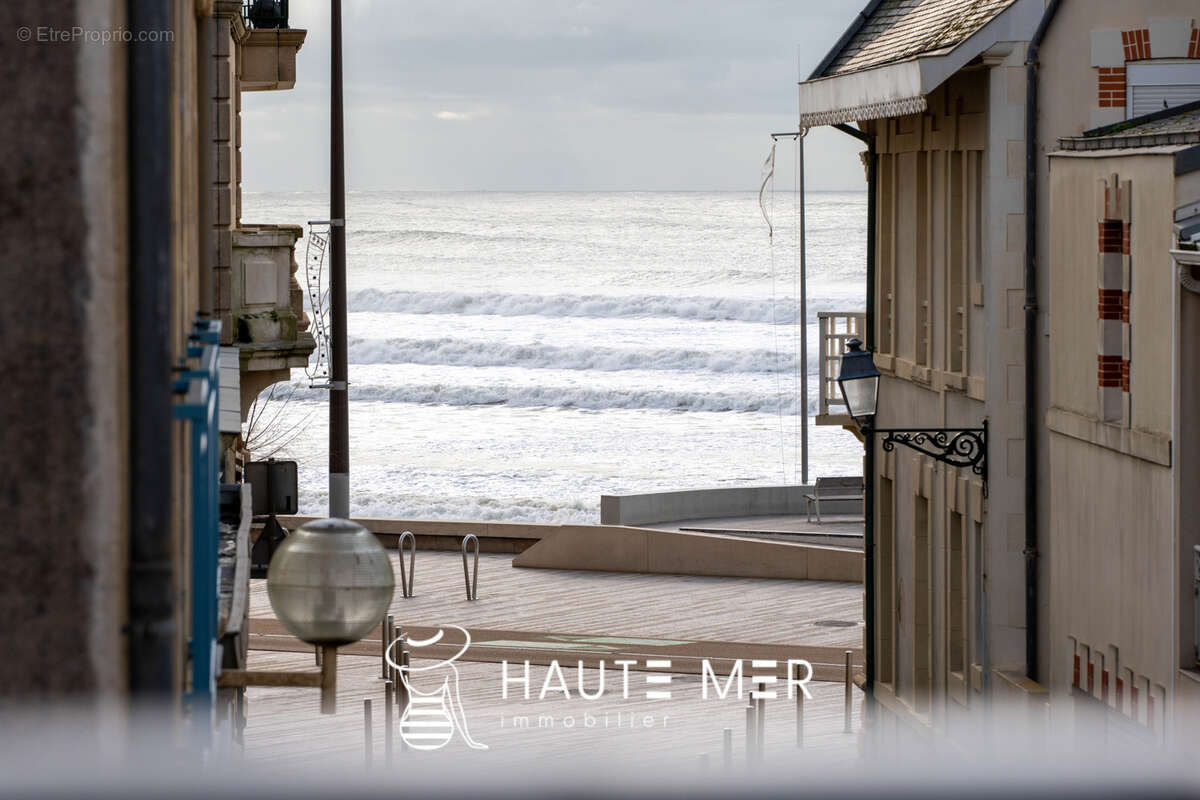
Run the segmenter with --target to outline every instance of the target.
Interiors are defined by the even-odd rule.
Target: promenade
[[[778,698],[765,700],[763,760],[805,758],[852,760],[857,756],[857,735],[843,733],[843,657],[847,649],[861,662],[861,585],[851,583],[654,575],[513,568],[509,555],[481,554],[478,601],[466,601],[461,557],[458,553],[418,552],[413,598],[403,598],[398,587],[390,611],[409,636],[424,639],[446,625],[459,625],[471,632],[471,647],[457,662],[463,711],[472,737],[488,750],[469,750],[460,734],[436,752],[401,751],[397,735],[395,759],[439,759],[451,754],[506,761],[619,756],[629,763],[681,762],[719,768],[724,759],[723,730],[731,729],[734,763],[746,763],[746,711],[751,674],[772,674],[772,668],[751,669],[751,661],[776,662],[773,674],[783,677],[787,659],[809,659],[816,674],[804,707],[805,749],[797,749],[797,706],[780,683]],[[246,759],[280,766],[322,759],[351,766],[365,763],[363,699],[372,699],[375,766],[384,762],[384,695],[378,631],[339,655],[338,715],[321,717],[313,690],[256,687],[247,691]],[[291,638],[272,617],[263,580],[251,582],[251,669],[312,668],[312,649]],[[738,659],[742,659],[746,678],[740,700],[734,686],[723,700],[709,678],[706,696],[702,665],[706,660],[723,684]],[[579,696],[580,682],[590,696],[599,690],[601,661],[605,667],[604,694],[592,700]],[[648,675],[670,673],[669,686],[647,686]],[[524,698],[524,684],[510,680],[505,695],[504,676],[529,679],[530,697]],[[670,698],[647,698],[648,688],[669,690]],[[853,691],[855,724],[861,711],[861,692]],[[555,665],[546,696],[538,697]],[[619,662],[632,662],[623,676]]]

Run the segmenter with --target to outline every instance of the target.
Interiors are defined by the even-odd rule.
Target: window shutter
[[[1130,86],[1130,100],[1129,117],[1136,117],[1188,103],[1200,100],[1200,83],[1188,85],[1139,85]]]
[[[1136,117],[1200,100],[1200,62],[1190,60],[1130,63],[1127,67],[1126,75],[1127,91],[1127,118]]]

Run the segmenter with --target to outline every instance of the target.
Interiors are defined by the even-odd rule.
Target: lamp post
[[[321,648],[320,670],[294,671],[224,670],[217,680],[220,687],[281,686],[321,688],[321,713],[332,714],[336,711],[337,647],[360,640],[378,623],[391,601],[394,589],[394,575],[386,551],[371,532],[349,520],[332,518],[307,523],[285,538],[273,555],[267,574],[268,595],[274,612],[285,628],[297,638]]]
[[[987,491],[987,420],[978,428],[878,428],[873,424],[878,408],[878,395],[881,374],[875,365],[870,351],[864,350],[862,340],[855,338],[847,342],[848,351],[842,356],[841,369],[837,381],[849,415],[853,418],[863,435],[865,447],[864,518],[864,577],[866,601],[864,611],[864,691],[868,697],[872,696],[875,670],[874,657],[875,606],[874,597],[874,480],[875,436],[882,435],[881,447],[886,452],[892,452],[898,443],[954,467],[969,467],[973,473],[982,477],[985,496]]]

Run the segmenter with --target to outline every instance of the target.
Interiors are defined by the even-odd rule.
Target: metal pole
[[[755,741],[756,727],[755,712],[756,712],[754,700],[750,699],[745,710],[746,724],[746,760],[748,765],[753,763],[756,759],[756,745]]]
[[[385,765],[389,767],[393,764],[394,735],[394,704],[393,700],[394,690],[394,683],[389,679],[385,684],[385,730],[384,745]]]
[[[337,646],[322,645],[321,670],[322,675],[321,688],[321,713],[328,715],[336,714],[337,662]]]
[[[373,754],[373,736],[372,713],[372,700],[368,698],[363,700],[364,720],[364,761],[366,769],[370,770],[372,766]]]
[[[391,630],[391,640],[395,643],[392,648],[391,660],[398,665],[391,670],[391,680],[396,686],[396,704],[401,706],[400,694],[403,690],[403,684],[400,673],[400,664],[404,664],[404,632],[400,626],[392,623]]]
[[[387,662],[387,657],[392,616],[388,615],[380,622],[381,648],[381,678],[385,680],[389,679],[389,666]]]
[[[865,442],[864,471],[864,622],[863,641],[864,663],[864,713],[870,716],[876,670],[875,657],[876,614],[875,589],[875,470],[874,429],[868,425],[863,428]]]
[[[809,406],[807,313],[806,268],[806,243],[804,169],[804,136],[798,136],[797,166],[800,201],[799,215],[800,241],[799,263],[800,267],[800,350],[802,385],[802,417],[801,440],[802,473],[801,484],[807,485],[809,480],[808,412]]]
[[[733,757],[733,729],[727,727],[723,729],[723,761],[726,769],[731,769]]]
[[[765,683],[757,683],[757,689],[759,696],[755,702],[756,706],[756,747],[758,760],[761,762],[765,756],[765,697],[763,696],[765,692]]]
[[[168,442],[172,441],[171,374],[172,267],[173,241],[170,213],[172,198],[172,46],[161,37],[137,39],[128,47],[127,122],[129,170],[128,249],[129,268],[127,317],[128,325],[129,502],[128,685],[133,700],[169,705],[179,676],[177,635],[177,571],[174,563],[172,481],[176,475]],[[127,12],[132,32],[172,30],[172,4],[142,4],[129,0]],[[216,590],[194,586],[194,594]]]
[[[403,697],[401,701],[401,705],[407,705],[409,699],[408,686],[405,682],[408,672],[410,661],[410,653],[406,650],[402,650],[400,663],[402,668],[400,672],[401,681],[400,686],[403,693]]]
[[[798,748],[803,748],[804,744],[804,691],[802,686],[798,687],[796,703],[796,742]],[[794,677],[798,681],[800,677],[800,669],[801,665],[798,664],[793,666],[795,670]]]
[[[329,513],[330,517],[349,518],[349,445],[348,438],[346,264],[345,239],[345,193],[341,0],[331,0],[331,127],[330,134],[331,200],[331,217],[329,238],[331,258],[330,289],[331,320],[330,442],[329,447]]]
[[[853,686],[852,677],[852,650],[846,650],[845,655],[844,694],[844,733],[852,733],[852,690]]]

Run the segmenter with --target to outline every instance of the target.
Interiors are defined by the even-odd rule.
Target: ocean
[[[770,199],[775,235],[771,246],[755,193],[463,193],[351,192],[347,199],[347,241],[352,513],[359,516],[548,522],[598,522],[600,495],[800,482],[796,214],[791,191]],[[864,294],[866,194],[810,192],[807,207],[808,321],[810,416],[817,408],[817,310],[860,310]],[[299,462],[301,513],[326,514],[328,414],[325,395],[295,369],[292,383],[278,385],[269,401],[263,396],[249,438],[255,458],[291,458]],[[248,224],[305,222],[329,217],[324,193],[247,193],[241,218]],[[841,428],[812,426],[810,417],[810,477],[861,473],[861,446]],[[305,239],[296,246],[302,282]]]

